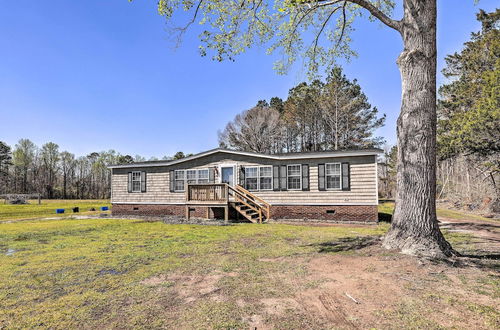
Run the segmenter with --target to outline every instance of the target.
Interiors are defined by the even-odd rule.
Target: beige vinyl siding
[[[326,205],[339,204],[345,205],[348,204],[358,204],[362,205],[373,204],[377,202],[376,197],[375,164],[374,162],[371,164],[351,164],[351,191],[334,190],[318,191],[318,167],[316,163],[310,165],[310,191],[276,191],[256,192],[254,193],[272,204],[322,204]]]
[[[377,203],[376,167],[375,156],[364,156],[318,159],[308,159],[285,161],[267,160],[248,156],[221,154],[215,154],[171,166],[134,168],[134,170],[147,171],[147,193],[128,193],[127,182],[129,169],[113,169],[112,182],[112,203],[144,203],[167,204],[182,204],[185,200],[185,193],[181,192],[170,193],[170,170],[185,169],[197,169],[225,165],[235,165],[235,183],[239,183],[239,166],[249,166],[299,164],[309,164],[310,174],[310,191],[258,191],[252,192],[272,204],[301,205],[373,205]],[[336,190],[318,191],[318,163],[349,162],[351,174],[351,191]],[[219,175],[216,179],[217,183],[220,179],[220,169]]]
[[[170,198],[171,193],[169,191],[169,173],[159,169],[151,168],[142,168],[138,170],[147,172],[146,183],[146,193],[128,193],[128,171],[122,172],[121,170],[119,174],[113,174],[111,182],[112,186],[112,202],[140,202],[138,203],[146,202],[163,203]],[[116,169],[112,171],[115,173]]]

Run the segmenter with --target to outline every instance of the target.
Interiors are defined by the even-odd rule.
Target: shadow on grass
[[[471,232],[484,231],[488,233],[492,237],[488,237],[490,240],[500,242],[500,235],[497,234],[500,233],[500,224],[492,223],[480,223],[471,221],[465,222],[447,222],[442,220],[438,222],[440,223],[440,228],[445,229],[452,231],[467,231]]]
[[[493,271],[499,273],[500,271],[500,254],[495,253],[491,253],[491,251],[475,251],[472,253],[466,253],[462,254],[458,260],[445,262],[450,266],[454,267],[465,268],[469,267],[478,268],[487,271]]]
[[[341,238],[335,241],[330,242],[326,242],[314,244],[310,244],[309,246],[314,246],[319,248],[318,252],[323,253],[333,253],[338,252],[353,251],[362,249],[371,246],[379,244],[380,240],[379,237],[373,236],[366,237],[353,237]]]
[[[491,253],[488,251],[478,251],[477,253],[463,254],[462,253],[462,257],[471,258],[471,259],[488,260],[500,260],[500,254],[492,253]]]

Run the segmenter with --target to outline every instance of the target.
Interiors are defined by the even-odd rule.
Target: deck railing
[[[186,202],[202,202],[206,203],[208,202],[227,203],[229,198],[228,195],[228,189],[226,184],[223,183],[219,184],[189,184],[186,194]]]
[[[265,215],[268,219],[270,216],[270,210],[271,204],[270,204],[263,199],[257,196],[244,188],[240,185],[236,185],[235,188],[239,193],[247,198],[247,202],[249,200],[251,200],[260,210],[261,208]]]
[[[237,211],[248,219],[253,222],[257,221],[261,224],[264,219],[270,219],[270,204],[239,185],[233,187],[225,183],[218,184],[188,184],[186,191],[186,218],[189,219],[190,213],[190,206],[195,205],[203,205],[208,207],[219,206],[225,208],[225,220],[228,219],[229,206],[230,202]],[[207,208],[207,219],[209,216],[209,208]]]

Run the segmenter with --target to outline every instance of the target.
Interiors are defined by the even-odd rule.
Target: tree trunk
[[[489,176],[491,180],[495,195],[492,200],[489,207],[489,210],[494,213],[499,213],[500,211],[500,189],[497,184],[495,178],[494,173],[490,170]]]
[[[398,155],[397,160],[397,184],[396,203],[391,228],[384,240],[384,247],[400,249],[403,253],[433,258],[445,258],[456,254],[440,232],[436,214],[436,48],[436,0],[407,0],[404,4],[404,13],[403,24],[400,31],[404,42],[404,49],[397,61],[400,69],[402,81],[402,103],[400,115],[397,122]]]
[[[25,168],[24,169],[23,176],[22,189],[23,193],[27,193],[27,187],[28,175],[28,171],[27,167]]]
[[[338,96],[336,93],[335,98],[335,103],[336,101],[335,108],[335,150],[338,150]]]
[[[63,173],[63,198],[66,199],[67,199],[67,175],[65,170]]]

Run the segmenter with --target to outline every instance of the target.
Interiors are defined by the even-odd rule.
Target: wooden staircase
[[[233,201],[230,201],[230,205],[240,214],[245,218],[250,221],[254,223],[261,223],[266,220],[270,219],[270,204],[265,201],[261,198],[255,195],[241,186],[237,185],[234,187],[228,186],[229,190],[229,194]]]
[[[200,206],[207,208],[207,219],[209,216],[209,208],[214,207],[220,207],[224,208],[224,219],[227,221],[229,217],[229,207],[233,208],[246,219],[254,223],[262,223],[270,218],[270,204],[239,185],[233,187],[223,182],[218,184],[189,184],[186,191],[186,219],[190,219],[190,213],[191,207]]]

